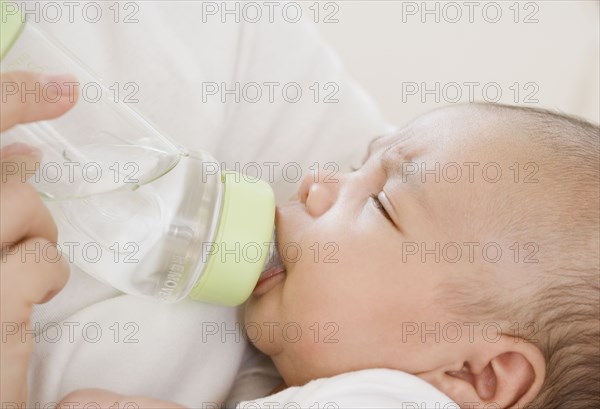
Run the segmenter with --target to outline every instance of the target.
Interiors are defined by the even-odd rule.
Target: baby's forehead
[[[439,109],[423,114],[403,128],[383,137],[375,139],[371,145],[371,150],[383,148],[400,152],[409,159],[415,158],[444,160],[448,161],[457,160],[471,161],[486,160],[515,160],[527,153],[531,159],[535,156],[536,150],[528,134],[532,131],[526,129],[521,121],[517,120],[518,115],[510,116],[510,112],[502,114],[488,108],[483,108],[476,105],[463,105],[461,106]]]
[[[539,152],[523,133],[517,122],[513,123],[484,110],[467,108],[437,110],[422,116],[404,128],[373,142],[372,149],[378,149],[381,153],[379,157],[386,170],[394,169],[387,174],[392,176],[394,185],[402,187],[401,192],[409,192],[403,187],[409,187],[420,195],[421,201],[430,204],[431,211],[441,217],[456,211],[456,221],[466,214],[473,220],[477,217],[483,223],[494,215],[484,210],[494,208],[491,203],[498,201],[500,197],[510,197],[519,190],[535,187],[524,182],[534,182],[542,164]],[[512,207],[504,206],[505,211]]]

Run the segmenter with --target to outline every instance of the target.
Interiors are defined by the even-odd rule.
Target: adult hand
[[[184,409],[184,407],[176,403],[158,400],[153,398],[121,395],[106,390],[98,389],[83,389],[72,392],[65,396],[57,406],[57,409],[65,409],[83,407],[91,407],[105,409],[123,408],[158,409]]]
[[[7,166],[32,169],[41,158],[41,152],[34,147],[20,143],[15,143],[0,149],[1,180],[0,185],[0,317],[2,332],[0,362],[0,385],[1,407],[12,403],[24,408],[27,397],[27,373],[33,343],[30,329],[30,318],[33,305],[49,301],[65,285],[68,275],[68,265],[61,257],[56,245],[57,228],[48,210],[43,204],[34,188],[12,172],[10,176],[5,173]],[[17,124],[55,118],[69,110],[77,100],[76,95],[67,95],[68,87],[59,87],[66,82],[74,82],[73,76],[48,77],[26,72],[12,72],[0,75],[1,96],[0,101],[0,131],[5,131]],[[47,99],[29,92],[51,82],[59,85],[46,88],[60,93]],[[71,87],[72,92],[76,92],[76,88]]]

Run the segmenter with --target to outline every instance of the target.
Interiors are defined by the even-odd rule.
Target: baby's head
[[[334,175],[325,171],[304,180],[296,198],[278,208],[278,237],[287,272],[268,281],[247,303],[246,322],[250,338],[260,350],[270,355],[288,385],[299,385],[313,379],[366,368],[392,368],[414,374],[429,382],[460,404],[471,402],[507,407],[531,403],[545,408],[598,406],[600,364],[598,353],[599,326],[599,128],[582,121],[540,110],[494,105],[472,104],[436,110],[423,116],[395,134],[373,140],[363,167],[351,173]],[[252,336],[251,330],[260,325],[262,336]]]

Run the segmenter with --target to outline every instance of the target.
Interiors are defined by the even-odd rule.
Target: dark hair
[[[600,206],[600,128],[582,119],[542,109],[494,104],[473,104],[505,119],[535,146],[551,180],[542,187],[554,191],[544,193],[544,200],[531,211],[539,216],[532,219],[519,215],[515,216],[516,223],[502,233],[510,236],[534,229],[546,247],[547,263],[528,266],[526,288],[508,290],[479,283],[456,283],[455,311],[468,311],[484,319],[500,320],[511,323],[535,323],[535,331],[526,331],[515,335],[536,345],[544,355],[546,363],[546,377],[540,393],[527,408],[565,409],[600,407]],[[548,197],[554,198],[552,203],[548,203]]]

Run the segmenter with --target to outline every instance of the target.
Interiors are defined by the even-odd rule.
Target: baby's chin
[[[285,275],[281,275],[278,279],[273,278],[269,289],[263,293],[259,294],[253,294],[245,304],[244,315],[244,327],[246,331],[248,339],[262,352],[268,355],[272,355],[278,353],[277,340],[269,339],[269,333],[273,331],[273,325],[280,325],[282,321],[281,312],[281,298]]]
[[[261,352],[268,356],[273,357],[282,352],[282,346],[278,339],[269,337],[272,332],[274,323],[279,322],[274,318],[268,318],[270,314],[265,311],[265,306],[261,304],[260,305],[247,303],[244,315],[244,328],[247,340],[257,348]]]

